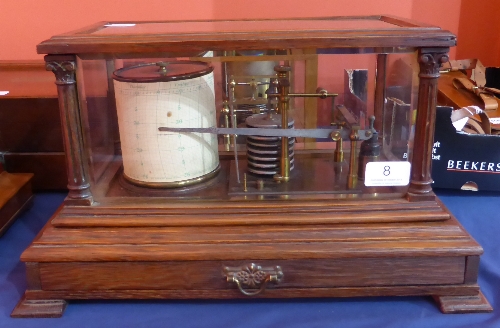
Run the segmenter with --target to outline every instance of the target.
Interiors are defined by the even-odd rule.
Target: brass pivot
[[[331,136],[332,140],[336,142],[336,148],[334,152],[334,162],[343,162],[344,158],[343,147],[343,142],[342,138],[341,133],[340,131],[336,131],[331,133]]]

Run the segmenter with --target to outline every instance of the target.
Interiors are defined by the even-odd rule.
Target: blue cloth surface
[[[26,289],[24,264],[19,261],[19,257],[64,199],[65,193],[40,193],[35,195],[33,206],[20,217],[0,240],[0,327],[200,327],[399,327],[500,327],[500,193],[481,193],[439,190],[439,197],[466,229],[486,250],[481,258],[479,281],[482,291],[495,309],[494,313],[484,314],[443,315],[430,297],[391,297],[332,299],[209,301],[88,301],[70,302],[62,318],[54,319],[12,319],[9,315]]]

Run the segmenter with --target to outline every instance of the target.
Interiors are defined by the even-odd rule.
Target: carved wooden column
[[[412,156],[411,180],[407,198],[411,201],[430,200],[435,198],[431,185],[432,184],[431,171],[431,158],[434,135],[437,92],[437,87],[439,75],[439,70],[442,63],[448,61],[448,54],[449,48],[421,48],[418,53],[418,61],[420,66],[419,81],[418,103],[414,142]]]
[[[66,156],[69,195],[64,202],[77,205],[92,205],[92,198],[88,176],[88,172],[86,154],[83,142],[83,137],[76,84],[75,76],[76,66],[76,57],[71,55],[60,56],[52,55],[47,55],[45,58],[47,70],[51,70],[55,74],[58,93],[59,107],[63,131],[63,137]]]

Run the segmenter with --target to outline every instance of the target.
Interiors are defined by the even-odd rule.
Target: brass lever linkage
[[[337,94],[329,94],[326,90],[322,89],[319,93],[305,93],[297,94],[293,93],[288,95],[290,97],[316,97],[321,99],[325,99],[328,97],[336,97],[339,95]]]
[[[277,72],[278,78],[278,92],[275,94],[268,94],[268,97],[273,96],[279,98],[278,107],[278,111],[282,119],[281,129],[288,129],[288,114],[290,98],[295,97],[317,97],[321,99],[325,99],[328,97],[335,97],[339,94],[329,94],[326,90],[319,88],[316,93],[290,93],[290,75],[291,67],[286,65],[278,65],[273,69]],[[290,178],[290,168],[289,143],[287,137],[282,137],[281,142],[280,174],[274,175],[274,180],[278,182],[287,182]]]

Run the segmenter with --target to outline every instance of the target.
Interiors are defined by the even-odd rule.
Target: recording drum
[[[137,185],[162,188],[186,186],[206,180],[216,175],[220,167],[218,153],[217,136],[213,134],[160,132],[158,127],[180,127],[203,128],[216,126],[213,68],[204,62],[180,61],[144,64],[123,68],[115,71],[113,75],[115,90],[119,130],[123,160],[124,176],[127,180]]]

